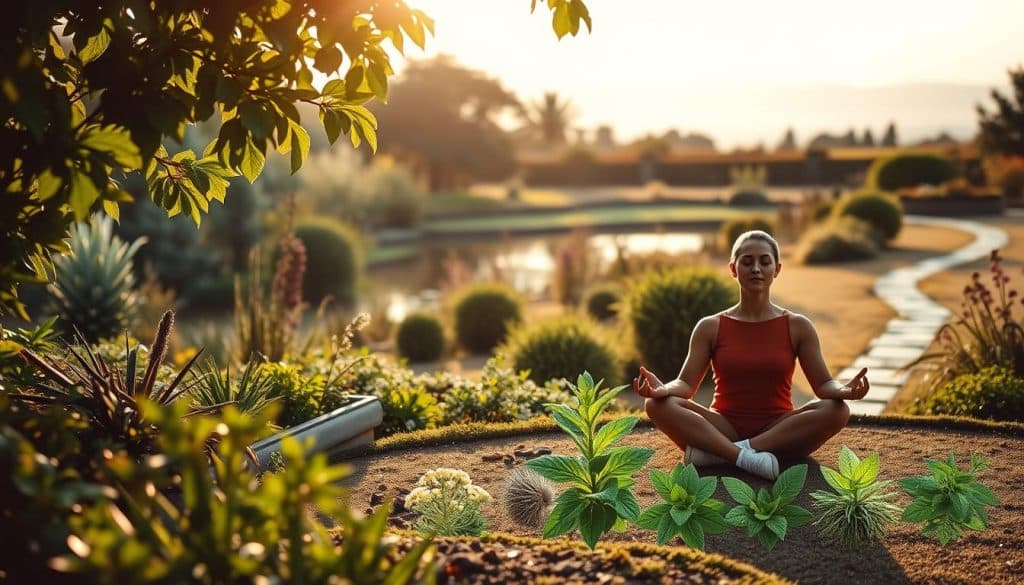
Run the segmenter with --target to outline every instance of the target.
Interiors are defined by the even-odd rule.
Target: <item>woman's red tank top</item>
[[[790,336],[789,313],[761,322],[741,321],[724,315],[720,316],[717,336],[711,357],[715,386],[715,391],[711,407],[721,413],[742,416],[776,416],[792,410],[791,389],[796,357]]]

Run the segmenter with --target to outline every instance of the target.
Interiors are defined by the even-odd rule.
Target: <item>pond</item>
[[[697,254],[707,249],[714,234],[701,232],[600,234],[574,233],[556,236],[505,238],[499,240],[471,241],[427,242],[420,244],[414,257],[401,262],[370,269],[367,276],[369,292],[362,297],[369,298],[378,310],[383,307],[389,321],[398,323],[410,312],[418,310],[436,311],[440,308],[442,291],[457,288],[468,282],[505,281],[528,299],[542,298],[548,293],[558,262],[580,262],[584,257],[589,273],[603,273],[621,255],[642,255],[658,252],[674,255]]]

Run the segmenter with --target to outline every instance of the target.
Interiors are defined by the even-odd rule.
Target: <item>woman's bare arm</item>
[[[792,315],[791,320],[791,326],[796,334],[797,354],[802,369],[816,396],[821,399],[835,399],[856,400],[862,398],[867,392],[869,385],[866,376],[867,368],[862,369],[850,382],[845,385],[831,377],[821,351],[820,340],[813,324],[809,319],[801,315]]]

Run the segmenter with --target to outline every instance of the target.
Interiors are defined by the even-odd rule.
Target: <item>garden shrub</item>
[[[199,309],[231,309],[234,302],[234,278],[229,275],[218,275],[199,278],[188,285],[182,294],[182,299],[187,307]]]
[[[752,189],[744,189],[733,192],[728,201],[728,205],[733,206],[765,206],[770,205],[770,201],[762,190]]]
[[[583,305],[588,315],[599,321],[604,321],[617,316],[619,312],[618,304],[621,300],[623,292],[620,284],[607,282],[592,286],[584,293]]]
[[[624,303],[631,336],[644,365],[660,377],[670,379],[677,374],[688,352],[689,339],[696,324],[703,317],[724,310],[738,301],[734,285],[717,272],[707,268],[688,268],[662,272],[651,272],[633,284],[626,294]]]
[[[895,191],[924,184],[933,185],[939,185],[955,178],[959,175],[956,165],[946,157],[932,154],[916,154],[906,153],[876,160],[869,169],[867,184],[872,187],[888,191]]]
[[[302,287],[304,299],[315,305],[327,296],[331,296],[342,304],[350,305],[355,299],[355,288],[361,268],[362,256],[361,244],[355,231],[344,224],[330,218],[302,218],[295,227],[295,235],[301,240],[306,252],[306,268]]]
[[[300,365],[280,362],[271,362],[260,365],[259,373],[266,378],[271,386],[271,396],[278,397],[283,406],[276,420],[277,424],[283,428],[289,428],[322,415],[321,402],[323,391],[323,381],[314,376],[305,375]]]
[[[1010,369],[997,365],[992,365],[977,372],[961,374],[926,396],[912,407],[917,414],[964,416],[991,420],[1024,422],[1024,379],[1016,376]]]
[[[878,246],[872,235],[871,226],[851,216],[812,227],[802,237],[795,256],[798,262],[806,264],[825,264],[860,260],[873,258],[878,255]]]
[[[517,327],[512,330],[501,351],[507,356],[512,369],[529,371],[529,379],[538,385],[552,379],[570,379],[582,371],[589,371],[597,380],[603,380],[608,384],[616,384],[620,379],[621,369],[614,345],[605,332],[591,319],[575,314],[568,314],[556,318]]]
[[[384,412],[383,421],[375,430],[375,436],[384,437],[397,433],[432,428],[440,418],[440,411],[437,403],[437,399],[420,386],[385,387],[375,395],[380,399]]]
[[[454,315],[456,338],[460,346],[474,353],[484,353],[490,351],[505,339],[510,326],[522,320],[522,302],[517,294],[509,287],[499,284],[473,284],[463,290],[455,302]]]
[[[874,231],[877,243],[881,246],[895,238],[901,230],[903,221],[903,213],[902,206],[897,198],[886,194],[868,191],[863,191],[841,198],[835,205],[833,211],[834,217],[840,218],[849,216],[854,217],[869,224]]]
[[[445,341],[442,323],[436,316],[426,313],[413,313],[406,317],[397,328],[395,336],[395,342],[398,354],[412,362],[426,362],[437,361],[443,354]]]
[[[719,229],[718,236],[719,249],[725,253],[729,254],[736,239],[742,234],[748,231],[757,230],[763,231],[771,235],[775,236],[775,225],[769,220],[761,216],[752,216],[744,218],[734,219],[724,221]]]
[[[423,214],[425,197],[416,184],[414,179],[406,169],[396,166],[376,166],[367,173],[363,199],[366,220],[375,228],[410,228],[419,224]]]
[[[1000,190],[1007,201],[1020,202],[1024,199],[1024,168],[1014,168],[1004,173],[999,181]]]

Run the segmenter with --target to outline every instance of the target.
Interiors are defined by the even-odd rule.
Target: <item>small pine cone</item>
[[[545,478],[525,467],[519,467],[510,476],[507,482],[505,493],[506,497],[506,507],[512,520],[518,524],[533,528],[539,528],[544,520],[554,499],[554,489],[551,483]]]

